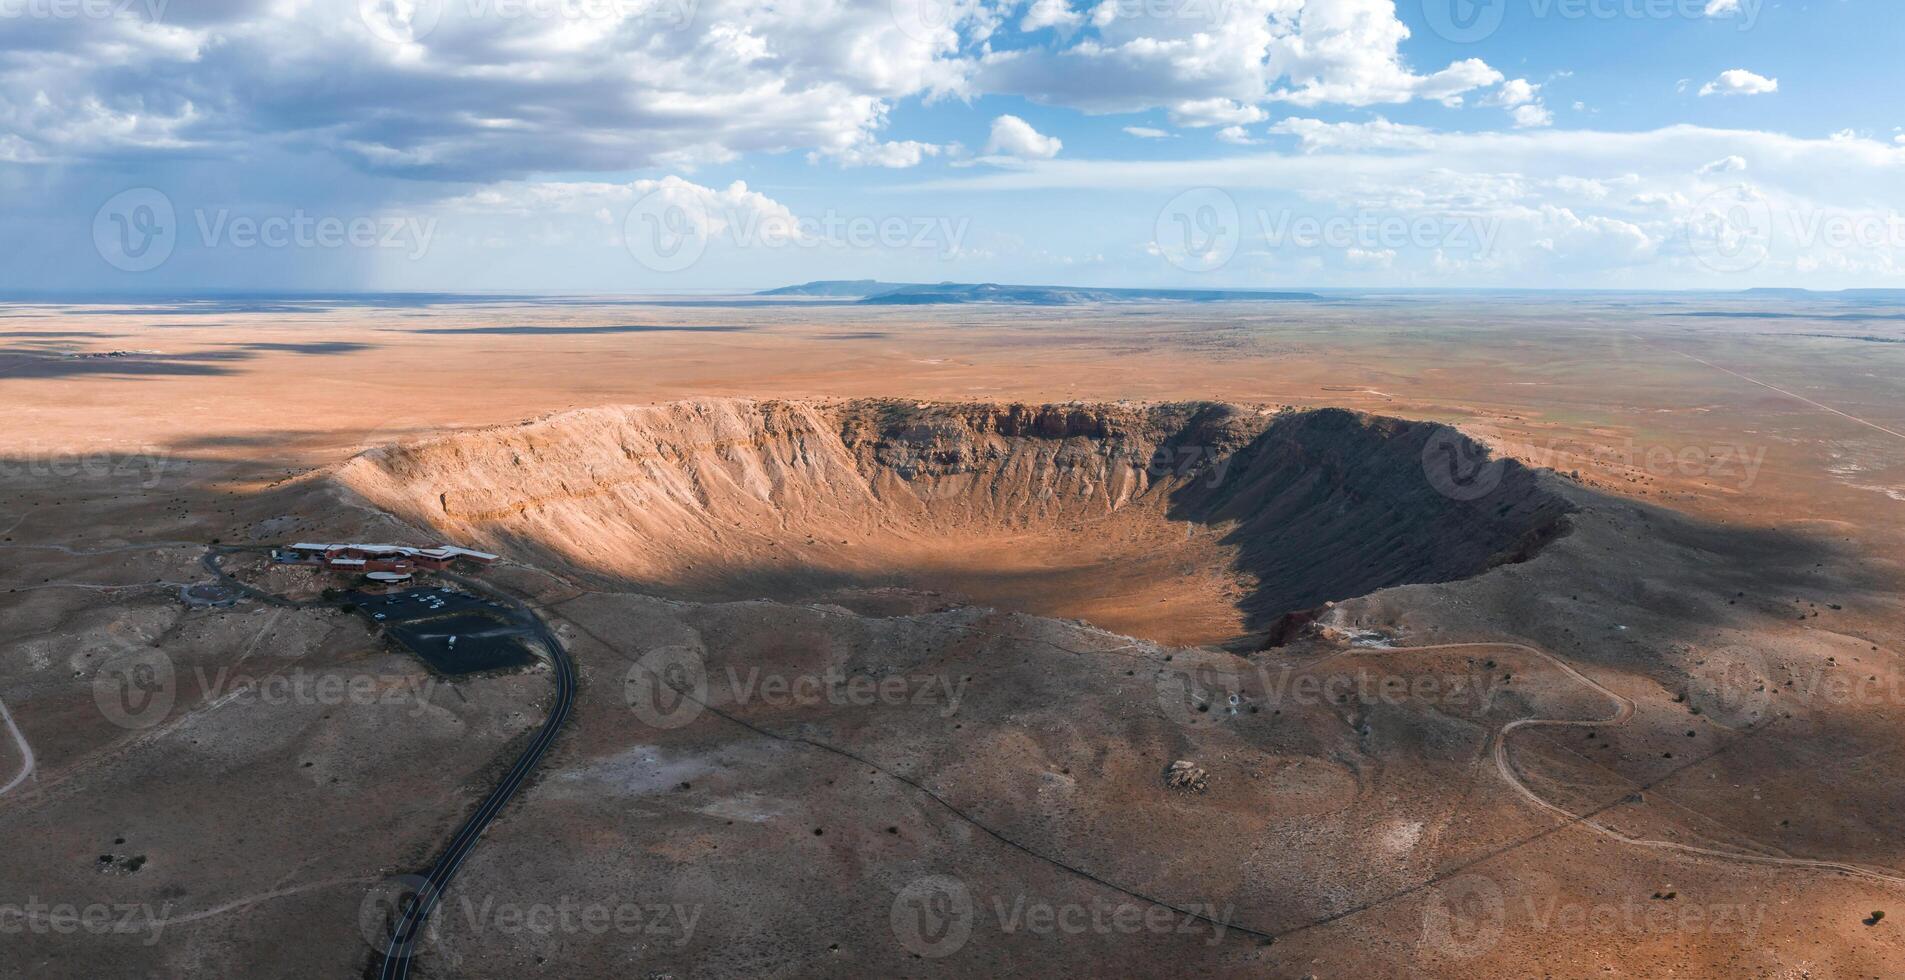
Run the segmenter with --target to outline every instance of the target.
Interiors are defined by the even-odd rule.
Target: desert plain
[[[440,676],[343,608],[265,602],[222,581],[307,599],[329,586],[318,574],[268,567],[261,550],[300,541],[453,542],[502,555],[481,577],[548,623],[578,675],[573,707],[548,753],[473,849],[410,952],[418,977],[956,976],[1889,977],[1904,974],[1905,746],[1905,335],[1895,308],[1822,295],[1377,292],[1278,302],[909,307],[735,297],[290,297],[0,305],[0,758],[0,975],[81,977],[380,975],[394,906],[530,741],[556,701],[551,667]]]

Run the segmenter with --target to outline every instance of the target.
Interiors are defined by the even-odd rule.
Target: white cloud
[[[1328,123],[1314,119],[1291,116],[1269,127],[1271,132],[1297,136],[1301,150],[1307,154],[1328,149],[1371,149],[1418,148],[1430,145],[1438,139],[1431,129],[1419,126],[1394,123],[1380,117],[1365,123]]]
[[[1831,228],[1897,228],[1897,218],[1883,202],[1896,199],[1897,175],[1905,166],[1905,145],[1879,139],[1803,139],[1773,133],[1678,126],[1643,132],[1606,132],[1545,129],[1441,134],[1410,128],[1282,120],[1271,131],[1307,135],[1306,153],[1263,151],[1193,160],[1057,160],[973,179],[917,184],[921,190],[957,187],[962,192],[1059,188],[1126,194],[1130,201],[1163,203],[1159,188],[1222,187],[1245,215],[1295,213],[1330,218],[1428,219],[1428,227],[1477,230],[1451,243],[1350,242],[1366,251],[1397,250],[1392,267],[1359,282],[1435,281],[1481,285],[1522,284],[1675,287],[1793,281],[1808,266],[1822,271],[1820,281],[1878,285],[1905,274],[1905,241],[1884,234],[1835,243]],[[1733,157],[1751,162],[1753,208],[1769,210],[1772,237],[1757,265],[1740,271],[1729,253],[1716,260],[1709,245],[1716,195],[1737,191],[1744,173],[1725,163],[1703,174],[1702,169]],[[1253,226],[1241,255],[1263,240]]]
[[[1483,104],[1512,108],[1535,101],[1541,85],[1529,82],[1525,77],[1504,82],[1495,94],[1484,100]]]
[[[1720,73],[1716,79],[1703,85],[1699,91],[1700,96],[1723,95],[1753,95],[1775,93],[1778,89],[1778,82],[1776,78],[1767,78],[1744,69],[1730,69]]]
[[[757,0],[659,0],[605,4],[425,4],[441,14],[436,23],[388,19],[397,6],[302,0],[229,0],[210,4],[173,4],[163,25],[131,20],[10,20],[0,47],[0,130],[13,135],[8,155],[56,161],[183,151],[237,155],[274,140],[334,154],[365,170],[441,179],[496,179],[542,170],[582,171],[707,165],[748,153],[805,149],[848,162],[860,157],[903,159],[911,150],[871,149],[897,100],[969,94],[970,58],[961,54],[959,29],[904,30],[891,4],[857,0],[811,0],[793,5]],[[982,19],[975,0],[954,0],[955,24],[970,36]]]
[[[1246,125],[1263,121],[1268,118],[1268,113],[1254,105],[1241,104],[1233,100],[1222,98],[1183,101],[1172,106],[1170,114],[1173,123],[1180,126],[1197,127]]]
[[[1514,125],[1519,128],[1534,128],[1552,125],[1553,115],[1540,100],[1539,95],[1542,86],[1522,78],[1505,81],[1495,92],[1481,101],[1482,105],[1499,106],[1507,109]]]
[[[473,215],[495,215],[525,218],[581,217],[596,224],[619,225],[622,218],[637,201],[651,200],[680,208],[679,213],[696,224],[696,230],[709,239],[739,230],[768,227],[794,229],[799,223],[788,207],[736,181],[719,190],[672,176],[656,180],[641,180],[625,183],[536,181],[508,181],[492,184],[474,192],[441,200],[436,206],[443,212]]]
[[[1126,15],[1131,6],[1104,0],[1091,10],[1096,33],[1065,47],[1034,46],[988,51],[979,56],[970,80],[979,91],[1017,95],[1097,113],[1135,111],[1214,101],[1253,107],[1271,100],[1306,106],[1337,103],[1357,106],[1427,100],[1458,103],[1464,93],[1501,82],[1502,75],[1479,59],[1458,60],[1439,70],[1419,74],[1403,59],[1399,47],[1410,31],[1397,17],[1394,0],[1242,0],[1180,5],[1176,16]],[[1207,125],[1245,125],[1260,119],[1220,119]]]
[[[1127,126],[1122,129],[1126,134],[1143,139],[1161,139],[1168,138],[1173,135],[1165,130],[1150,127],[1134,126]]]
[[[1704,8],[1704,16],[1711,17],[1720,17],[1741,12],[1741,0],[1708,0]]]
[[[1003,94],[1095,112],[1169,109],[1176,124],[1225,128],[1267,122],[1266,103],[1367,105],[1430,99],[1456,105],[1466,93],[1502,82],[1501,74],[1476,58],[1418,70],[1400,52],[1409,34],[1391,0],[1236,0],[1181,4],[1167,16],[1118,0],[883,0],[632,0],[612,4],[320,3],[313,0],[224,0],[168,8],[165,22],[15,20],[0,45],[0,154],[9,161],[58,162],[159,153],[239,154],[264,141],[332,155],[366,171],[423,179],[490,181],[543,171],[618,172],[644,167],[690,170],[753,154],[798,151],[844,166],[908,166],[932,154],[931,143],[890,139],[888,118],[901,101]],[[1053,26],[1062,36],[1036,45],[992,42]]]
[[[1016,116],[1008,114],[999,116],[993,121],[985,152],[989,154],[999,154],[1020,159],[1051,159],[1059,153],[1063,143],[1057,138],[1040,134],[1027,122]]]
[[[1515,126],[1521,128],[1547,127],[1553,123],[1552,113],[1544,106],[1537,102],[1517,106],[1509,112]]]
[[[1704,176],[1725,173],[1744,172],[1747,168],[1747,162],[1743,157],[1736,155],[1729,155],[1699,167],[1696,173]]]
[[[1048,27],[1072,28],[1081,23],[1084,17],[1071,9],[1067,0],[1035,0],[1019,24],[1021,31],[1029,32]]]
[[[820,159],[823,155],[836,161],[842,166],[875,166],[893,169],[902,169],[918,165],[924,158],[938,156],[944,149],[939,145],[909,140],[883,142],[869,141],[823,154],[817,152],[809,155],[810,161]]]
[[[1253,145],[1262,141],[1251,137],[1244,126],[1227,126],[1215,133],[1217,140],[1236,145]]]

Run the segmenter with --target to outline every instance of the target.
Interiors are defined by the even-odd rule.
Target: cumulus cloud
[[[1541,86],[1524,78],[1519,78],[1504,82],[1492,96],[1484,100],[1484,104],[1511,108],[1535,101]]]
[[[1517,106],[1509,112],[1515,126],[1519,128],[1532,128],[1550,126],[1553,121],[1552,113],[1544,106],[1537,102]]]
[[[1696,173],[1703,175],[1709,175],[1725,173],[1741,172],[1747,170],[1747,163],[1745,159],[1737,155],[1729,155],[1699,167]]]
[[[1744,69],[1730,69],[1720,73],[1718,77],[1702,86],[1698,93],[1702,96],[1723,95],[1757,95],[1778,92],[1778,82],[1776,78],[1767,78]]]
[[[1083,16],[1072,10],[1066,0],[1034,0],[1019,26],[1021,31],[1029,32],[1048,27],[1073,28],[1082,22]]]
[[[750,154],[796,151],[842,166],[909,167],[934,156],[933,145],[889,131],[889,117],[900,102],[1001,94],[1098,113],[1168,109],[1174,124],[1222,128],[1267,122],[1266,103],[1367,105],[1432,99],[1454,104],[1503,77],[1479,58],[1418,69],[1400,51],[1409,34],[1391,0],[1242,0],[1182,5],[1167,17],[1119,0],[844,0],[627,0],[613,4],[322,3],[315,0],[227,0],[166,8],[164,21],[25,19],[9,23],[0,54],[0,160],[26,165],[169,153],[238,154],[264,141],[329,154],[369,173],[452,181],[506,180],[534,173],[706,168]],[[1016,35],[1052,28],[1060,35],[1025,44]]]
[[[238,152],[262,140],[283,140],[333,153],[362,169],[438,179],[498,179],[541,170],[621,170],[645,166],[689,167],[731,160],[741,153],[805,149],[842,160],[906,158],[912,150],[874,149],[897,100],[966,94],[969,65],[956,30],[905,32],[888,3],[830,0],[785,5],[759,0],[643,0],[612,4],[363,4],[285,1],[173,5],[163,26],[123,20],[77,22],[31,19],[9,25],[0,60],[0,125],[39,159],[76,159],[171,150]]]
[[[940,145],[909,140],[880,142],[871,140],[824,153],[817,151],[809,155],[810,161],[829,158],[846,167],[874,166],[892,169],[901,169],[916,166],[926,158],[939,156],[943,149]]]
[[[1380,117],[1365,123],[1329,123],[1310,118],[1292,117],[1280,121],[1270,128],[1270,132],[1296,136],[1299,141],[1299,148],[1306,153],[1313,153],[1319,150],[1421,148],[1432,144],[1437,138],[1431,129],[1420,126],[1394,123]]]
[[[1014,115],[1006,114],[998,117],[993,121],[985,152],[1021,159],[1048,159],[1056,157],[1063,145],[1058,138],[1041,134],[1024,120]]]
[[[1122,112],[1216,102],[1253,107],[1272,100],[1307,106],[1333,103],[1359,106],[1425,100],[1457,103],[1464,93],[1501,82],[1502,75],[1479,59],[1460,59],[1438,70],[1418,73],[1402,56],[1399,45],[1410,36],[1391,0],[1247,0],[1183,5],[1175,17],[1128,15],[1112,0],[1102,0],[1089,15],[1096,32],[1067,47],[1033,46],[980,53],[970,81],[980,91],[1012,94],[1092,112]],[[1259,119],[1218,119],[1205,125],[1246,125]]]
[[[1258,106],[1244,104],[1225,98],[1180,101],[1171,107],[1170,114],[1173,124],[1190,127],[1235,126],[1261,122],[1268,118],[1268,113]]]
[[[1247,129],[1242,126],[1228,126],[1216,132],[1216,138],[1220,141],[1236,145],[1252,145],[1262,142],[1250,136]]]

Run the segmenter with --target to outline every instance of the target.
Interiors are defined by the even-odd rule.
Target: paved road
[[[575,690],[575,670],[560,640],[544,622],[518,600],[483,583],[444,572],[443,576],[515,609],[535,623],[535,633],[548,652],[556,674],[556,698],[549,717],[499,783],[453,837],[406,905],[392,931],[378,976],[387,980],[408,977],[415,953],[415,944],[436,904],[466,858],[473,851],[481,835],[511,799],[551,745],[571,708]]]
[[[548,718],[497,785],[468,818],[406,901],[391,932],[378,975],[386,980],[407,978],[416,952],[415,945],[437,903],[486,828],[506,806],[553,743],[572,706],[576,686],[574,666],[558,636],[522,601],[484,582],[447,572],[437,574],[515,611],[530,628],[530,637],[545,649],[555,671],[555,699]],[[322,600],[291,601],[254,588],[232,578],[220,565],[217,557],[224,553],[267,550],[259,547],[215,546],[205,553],[202,564],[228,587],[274,605],[301,608],[342,605]]]

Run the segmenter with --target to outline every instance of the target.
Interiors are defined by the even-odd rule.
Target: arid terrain
[[[0,306],[0,835],[0,976],[378,975],[396,908],[558,704],[554,666],[442,677],[325,594],[325,572],[267,566],[261,548],[310,541],[452,542],[503,556],[479,578],[548,624],[578,674],[573,707],[548,753],[472,849],[411,952],[421,977],[954,976],[1890,977],[1905,974],[1905,602],[1905,329],[1834,300],[1736,295],[1374,293],[1313,301],[891,308],[822,301],[388,298]]]

